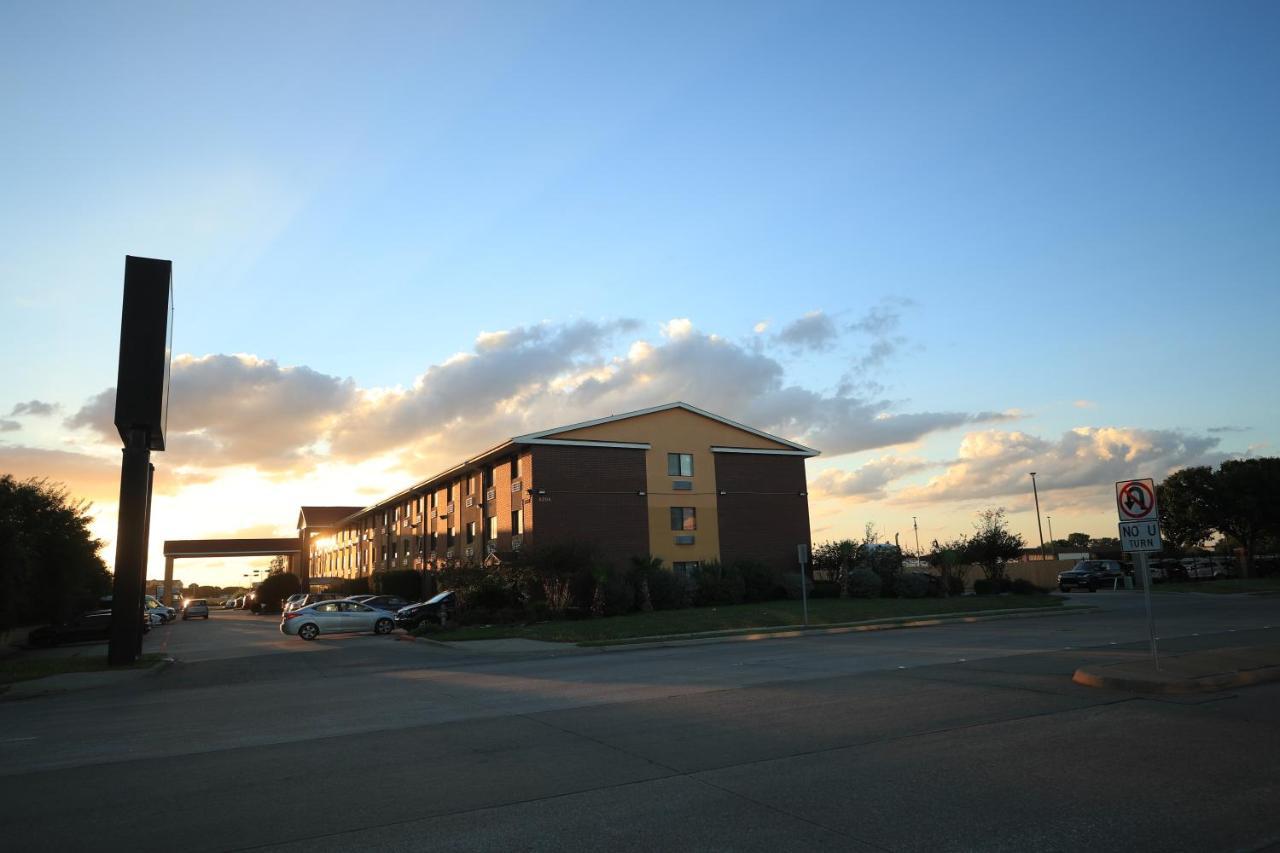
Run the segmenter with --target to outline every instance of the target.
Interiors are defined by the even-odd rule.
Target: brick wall
[[[807,489],[805,459],[801,457],[727,453],[716,453],[716,487],[721,493],[718,498],[718,515],[721,561],[726,563],[741,559],[758,560],[783,571],[796,571],[798,567],[796,545],[811,543],[807,497],[801,496]]]
[[[605,559],[619,565],[625,564],[633,556],[647,555],[649,550],[647,498],[639,493],[646,490],[645,450],[636,449],[538,445],[532,448],[531,476],[526,486],[546,491],[546,495],[534,495],[526,506],[526,527],[529,544],[536,547],[557,542],[584,541],[595,544]]]

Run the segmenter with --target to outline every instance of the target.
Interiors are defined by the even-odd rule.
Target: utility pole
[[[1041,524],[1040,510],[1038,500],[1038,493],[1036,485],[1036,472],[1030,472],[1033,488],[1033,493],[1037,518],[1037,523],[1039,535],[1041,557],[1043,561],[1046,557],[1044,540],[1043,535],[1043,528]]]

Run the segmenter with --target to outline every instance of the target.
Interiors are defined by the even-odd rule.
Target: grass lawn
[[[679,634],[800,625],[802,621],[802,606],[800,601],[785,600],[758,603],[636,613],[606,618],[547,622],[530,625],[467,626],[429,634],[432,638],[449,641],[506,638],[511,637],[564,642],[586,642]],[[820,599],[809,602],[809,625],[832,625],[867,620],[940,614],[967,613],[1016,608],[1056,608],[1065,602],[1061,597],[1043,595],[1022,595],[920,599]]]
[[[1196,581],[1170,582],[1153,586],[1154,592],[1196,592],[1225,594],[1259,592],[1280,592],[1280,577],[1265,577],[1267,578],[1227,579]]]
[[[102,656],[82,657],[30,657],[20,654],[0,659],[0,684],[10,683],[44,677],[69,673],[105,671],[114,668],[108,666],[105,652]],[[146,668],[164,658],[164,654],[151,653],[143,655],[139,661],[128,668]]]

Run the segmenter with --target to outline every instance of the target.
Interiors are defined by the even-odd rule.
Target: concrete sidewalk
[[[1072,681],[1087,686],[1141,693],[1163,695],[1206,693],[1280,680],[1280,644],[1232,647],[1160,656],[1160,670],[1151,659],[1106,665],[1085,666],[1076,670]]]
[[[15,699],[25,699],[39,696],[108,687],[115,687],[155,675],[173,663],[174,659],[170,657],[153,662],[150,666],[142,666],[109,670],[66,673],[19,681],[0,686],[0,701]]]

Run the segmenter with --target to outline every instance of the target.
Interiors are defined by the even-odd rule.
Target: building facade
[[[819,452],[679,402],[515,437],[369,507],[304,507],[299,519],[305,580],[353,578],[391,569],[423,569],[501,561],[537,545],[577,541],[593,544],[604,559],[620,564],[635,556],[655,556],[677,571],[687,572],[710,560],[756,559],[786,571],[796,568],[797,545],[810,545],[805,460]]]

